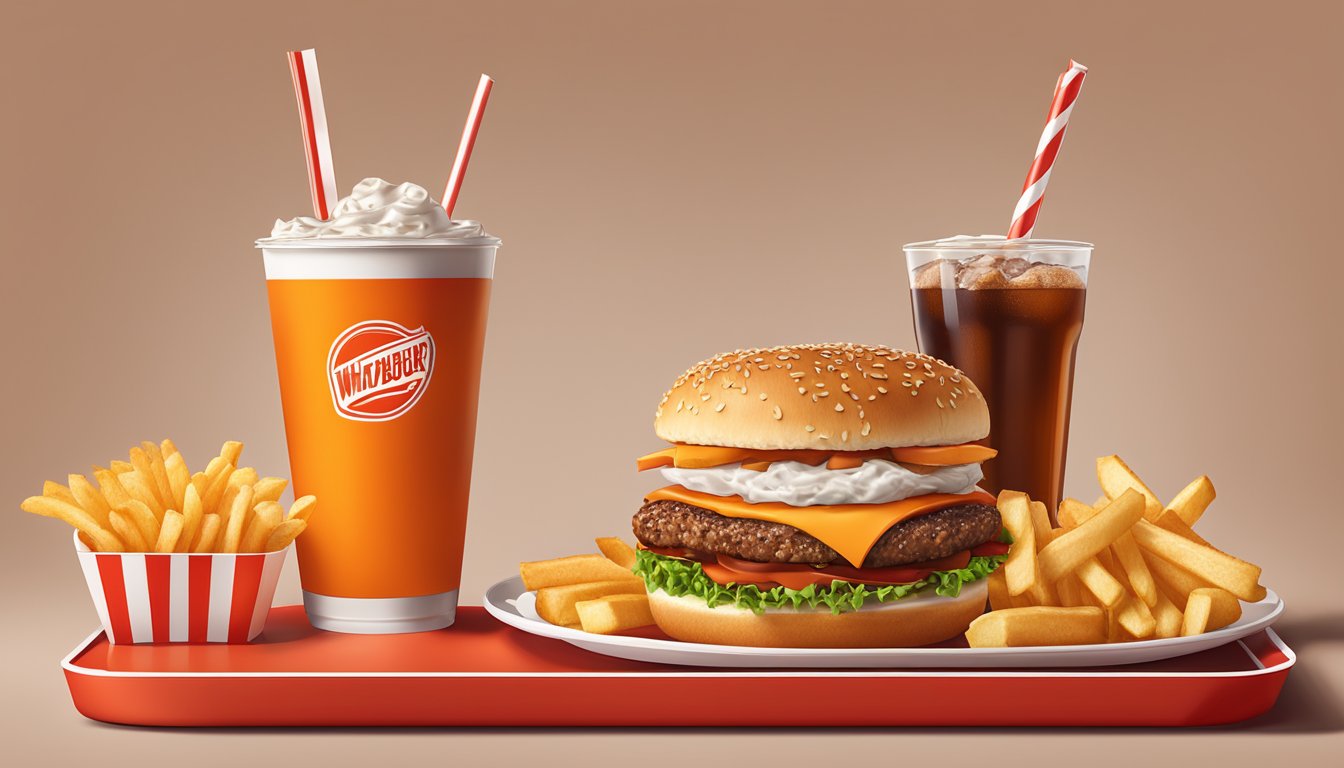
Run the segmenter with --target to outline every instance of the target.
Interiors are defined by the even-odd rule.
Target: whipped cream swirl
[[[979,463],[936,468],[928,474],[920,474],[891,461],[873,459],[855,468],[834,470],[792,461],[772,462],[765,471],[744,470],[739,463],[703,469],[661,468],[665,480],[694,491],[721,496],[739,496],[749,503],[777,502],[800,507],[822,505],[887,503],[916,496],[937,493],[963,494],[973,492],[983,476]]]
[[[369,238],[464,239],[488,236],[478,221],[451,219],[441,204],[433,199],[425,188],[411,183],[393,184],[378,178],[366,178],[354,187],[351,194],[336,203],[330,219],[324,221],[311,217],[298,217],[287,221],[277,220],[272,230],[270,240],[337,238]]]

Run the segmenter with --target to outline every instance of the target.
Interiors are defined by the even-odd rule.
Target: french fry
[[[22,510],[30,513],[62,520],[75,528],[93,544],[91,549],[101,552],[121,552],[126,550],[124,542],[116,535],[114,530],[104,529],[89,515],[73,503],[59,499],[43,496],[35,496],[25,499],[20,505]]]
[[[1061,533],[1042,549],[1040,555],[1040,568],[1043,578],[1053,583],[1067,573],[1075,571],[1083,562],[1097,555],[1134,524],[1143,515],[1143,497],[1137,492],[1128,489],[1090,518],[1080,522],[1077,527]]]
[[[1010,596],[1019,596],[1037,587],[1040,579],[1040,571],[1037,565],[1036,547],[1028,497],[1024,494],[1013,491],[1004,491],[999,494],[997,502],[1004,527],[1008,530],[1014,542],[1002,567]]]
[[[1184,636],[1196,635],[1221,628],[1234,622],[1241,617],[1240,601],[1231,593],[1219,588],[1201,588],[1193,591],[1189,595],[1180,634]]]
[[[184,492],[183,517],[183,530],[178,543],[178,552],[192,552],[192,546],[197,540],[201,532],[202,522],[204,516],[202,504],[194,486],[188,484]]]
[[[970,647],[1008,647],[1095,644],[1106,640],[1106,618],[1102,609],[1097,607],[1048,607],[1035,606],[992,611],[982,615],[972,622],[965,635]]]
[[[245,524],[251,507],[252,491],[251,486],[242,486],[236,495],[224,519],[223,541],[219,548],[219,552],[234,553],[239,551]]]
[[[532,591],[545,588],[589,582],[626,581],[643,585],[642,580],[630,571],[599,554],[585,554],[546,560],[520,563],[519,570],[526,589]]]
[[[254,485],[254,502],[265,501],[278,501],[283,493],[288,483],[287,479],[275,477],[265,477],[257,481]]]
[[[1083,587],[1076,574],[1068,574],[1059,580],[1055,585],[1061,606],[1066,607],[1073,607],[1087,605],[1082,593]]]
[[[1133,527],[1134,537],[1145,550],[1173,563],[1215,586],[1223,588],[1242,599],[1257,600],[1263,596],[1263,591],[1258,582],[1261,571],[1260,567],[1207,546],[1198,544],[1145,521]]]
[[[1189,540],[1205,546],[1212,546],[1209,542],[1193,530],[1175,510],[1165,509],[1152,524],[1169,531]]]
[[[199,535],[191,550],[194,553],[208,553],[213,551],[223,525],[220,516],[216,514],[207,514],[202,519]]]
[[[159,496],[165,508],[180,509],[175,500],[169,479],[166,472],[165,459],[158,445],[149,441],[144,441],[141,446],[148,459],[152,475],[156,485]]]
[[[1094,597],[1102,606],[1111,609],[1119,605],[1127,593],[1122,583],[1113,576],[1100,562],[1095,556],[1081,563],[1076,571],[1076,575],[1084,588],[1084,592]]]
[[[242,467],[235,470],[230,474],[229,481],[230,485],[249,485],[254,486],[260,479],[255,468],[251,467]]]
[[[85,511],[102,527],[107,528],[109,524],[109,516],[111,508],[103,496],[84,475],[72,474],[68,476],[69,488],[75,502]]]
[[[167,510],[154,547],[154,551],[160,553],[171,553],[175,551],[182,533],[184,519],[182,514],[172,510]]]
[[[575,602],[575,608],[583,631],[600,634],[609,634],[654,624],[647,596],[635,594],[621,594],[590,600]]]
[[[170,439],[165,438],[160,444],[160,449],[161,453],[165,458],[175,453],[180,453],[174,442]]]
[[[161,517],[168,500],[159,488],[152,463],[148,455],[142,447],[132,447],[129,452],[130,462],[134,468],[134,473],[140,477],[159,509],[155,511],[156,516]],[[154,506],[148,500],[142,499],[152,510]]]
[[[241,456],[244,447],[243,443],[236,441],[226,441],[222,446],[219,455],[226,463],[236,467]]]
[[[220,508],[220,500],[229,486],[227,481],[233,470],[233,466],[225,463],[217,467],[213,476],[207,473],[210,483],[208,488],[202,496],[203,508],[207,514],[217,512],[223,515],[228,512],[231,507]],[[238,496],[234,496],[235,501]]]
[[[601,553],[610,560],[625,569],[630,570],[634,568],[636,557],[635,550],[619,537],[599,537],[595,541]]]
[[[264,552],[277,551],[286,547],[306,528],[307,523],[301,519],[289,519],[283,521],[272,530],[264,545]]]
[[[1185,611],[1188,596],[1195,590],[1211,585],[1178,566],[1150,553],[1145,553],[1145,560],[1160,589],[1180,611]]]
[[[119,510],[114,509],[110,514],[110,524],[114,532],[125,544],[125,551],[136,552],[147,552],[150,546],[144,539],[139,526]]]
[[[98,469],[94,471],[94,476],[99,486],[99,490],[109,505],[113,509],[130,501],[131,497],[121,482],[121,476],[111,470]]]
[[[539,617],[553,624],[577,624],[580,620],[575,606],[577,602],[586,601],[619,594],[630,594],[647,595],[643,581],[636,578],[619,579],[546,587],[537,590],[536,607]],[[619,568],[609,561],[605,561],[610,565]]]
[[[239,547],[239,552],[261,552],[269,537],[276,527],[285,519],[283,507],[277,502],[263,502],[254,506],[252,518],[246,528]]]
[[[311,495],[307,495],[294,501],[285,519],[298,519],[308,521],[315,509],[317,500],[315,496]]]
[[[1030,514],[1034,535],[1036,549],[1038,552],[1053,539],[1055,531],[1050,522],[1046,507],[1042,502],[1030,501],[1029,506]]]
[[[161,520],[165,510],[152,486],[154,481],[138,468],[130,472],[124,473],[118,476],[118,480],[133,500],[138,500],[151,510],[157,522]]]
[[[1091,516],[1094,508],[1076,499],[1066,497],[1061,503],[1057,515],[1061,527],[1066,528],[1076,527],[1081,520]],[[1104,499],[1099,506],[1103,506],[1110,500]]]
[[[1166,506],[1166,510],[1176,513],[1187,526],[1192,526],[1200,518],[1217,495],[1210,479],[1206,476],[1200,476],[1189,484]]]
[[[165,457],[164,466],[168,479],[175,508],[182,509],[185,505],[185,490],[191,483],[191,478],[183,457],[180,453],[175,452]]]
[[[43,486],[42,495],[43,496],[60,500],[76,506],[81,506],[71,489],[53,481],[45,481]]]
[[[988,594],[991,610],[998,610],[1016,607],[1027,607],[1033,604],[1029,595],[1013,596],[1009,594],[1003,568],[1001,567],[990,573],[988,580]]]
[[[1121,603],[1119,607],[1115,609],[1117,622],[1130,636],[1136,639],[1145,639],[1150,637],[1155,633],[1156,627],[1155,618],[1146,604],[1135,596],[1129,595]]]
[[[226,484],[218,499],[215,503],[212,510],[224,514],[232,508],[233,503],[242,485]],[[244,527],[250,520],[250,509],[249,514],[244,523]],[[254,507],[256,502],[254,495],[253,502]]]
[[[118,460],[112,460],[109,464],[109,470],[118,475],[133,471],[136,468],[129,462]]]
[[[1127,531],[1119,536],[1111,546],[1116,560],[1136,596],[1149,608],[1157,603],[1157,589],[1153,578],[1147,567],[1142,554],[1131,532]]]
[[[1162,509],[1162,504],[1156,495],[1128,466],[1120,457],[1113,455],[1097,459],[1097,474],[1100,486],[1108,498],[1114,500],[1118,498],[1128,489],[1133,489],[1143,495],[1143,515],[1149,519],[1155,519]]]
[[[1156,604],[1151,608],[1155,621],[1155,637],[1160,638],[1168,638],[1180,635],[1183,621],[1182,611],[1160,590],[1158,590]]]
[[[133,499],[125,504],[117,507],[115,511],[120,512],[123,517],[133,523],[137,528],[147,548],[138,551],[148,551],[157,541],[160,533],[161,521],[144,502],[137,499]]]

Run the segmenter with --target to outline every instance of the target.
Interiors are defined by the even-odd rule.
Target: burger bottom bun
[[[882,603],[835,615],[828,608],[795,610],[790,608],[768,610],[763,614],[723,604],[712,609],[699,597],[674,597],[660,590],[648,594],[651,612],[660,630],[676,640],[717,645],[766,647],[817,648],[912,647],[939,642],[963,634],[971,622],[985,611],[988,578],[963,585],[959,596],[954,598],[938,596],[932,589],[889,603]]]

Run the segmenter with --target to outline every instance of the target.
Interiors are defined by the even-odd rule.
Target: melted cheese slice
[[[851,564],[859,568],[877,540],[892,526],[901,521],[949,507],[967,504],[995,505],[996,501],[990,494],[979,491],[968,494],[930,494],[882,504],[823,505],[804,507],[796,507],[776,502],[748,503],[738,496],[719,496],[692,491],[682,486],[674,485],[655,490],[646,496],[646,501],[673,500],[710,510],[727,517],[760,520],[788,525],[800,529],[832,548]]]

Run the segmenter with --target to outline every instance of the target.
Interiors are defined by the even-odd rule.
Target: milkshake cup
[[[295,495],[317,494],[324,508],[298,543],[297,554],[305,608],[314,627],[333,631],[375,634],[434,630],[452,625],[458,600],[485,330],[498,239],[486,234],[476,222],[454,220],[419,186],[366,179],[323,220],[305,217],[277,223],[271,237],[257,241],[264,261],[288,450]]]

